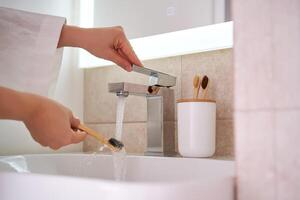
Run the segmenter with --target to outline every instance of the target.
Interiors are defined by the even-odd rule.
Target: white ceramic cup
[[[177,101],[178,137],[178,149],[180,154],[184,157],[208,157],[213,156],[215,151],[216,131],[216,102],[212,100],[190,99],[182,99]]]

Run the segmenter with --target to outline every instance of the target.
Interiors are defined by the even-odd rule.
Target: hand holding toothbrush
[[[60,104],[52,100],[36,95],[28,93],[20,92],[6,88],[0,86],[0,98],[1,102],[0,107],[0,119],[8,119],[22,121],[28,129],[33,139],[41,145],[55,150],[67,145],[81,142],[85,139],[86,133],[84,132],[73,130],[79,127],[80,120],[73,116],[72,112],[67,108]]]

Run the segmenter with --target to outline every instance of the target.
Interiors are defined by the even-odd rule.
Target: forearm
[[[58,48],[63,47],[78,47],[83,48],[83,46],[82,41],[83,41],[85,36],[84,35],[85,29],[83,28],[78,27],[74,26],[64,25],[62,29],[58,45]]]
[[[31,115],[32,112],[34,107],[39,102],[33,97],[35,96],[30,94],[16,91],[8,88],[0,87],[0,119],[8,119],[24,121],[27,117]]]

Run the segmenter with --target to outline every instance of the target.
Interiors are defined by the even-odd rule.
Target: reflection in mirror
[[[165,33],[192,28],[230,21],[230,0],[171,0],[125,0],[121,1],[117,0],[98,0],[93,2],[94,12],[93,20],[95,27],[103,27],[120,25],[124,28],[127,35],[130,39]]]

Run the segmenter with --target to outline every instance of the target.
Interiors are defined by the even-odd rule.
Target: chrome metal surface
[[[109,92],[119,94],[123,93],[127,93],[131,95],[144,96],[151,95],[148,90],[149,86],[137,84],[122,82],[118,83],[109,83],[108,88]]]
[[[129,96],[129,92],[127,91],[123,91],[121,90],[115,93],[117,94],[115,95],[119,96],[128,97]]]
[[[147,151],[150,152],[163,152],[163,140],[162,136],[163,132],[163,97],[161,96],[153,96],[147,98]]]
[[[166,87],[171,87],[176,85],[176,77],[165,73],[150,69],[145,67],[141,67],[134,65],[133,64],[132,68],[134,72],[135,72],[150,76],[149,77],[149,85],[154,85]]]

